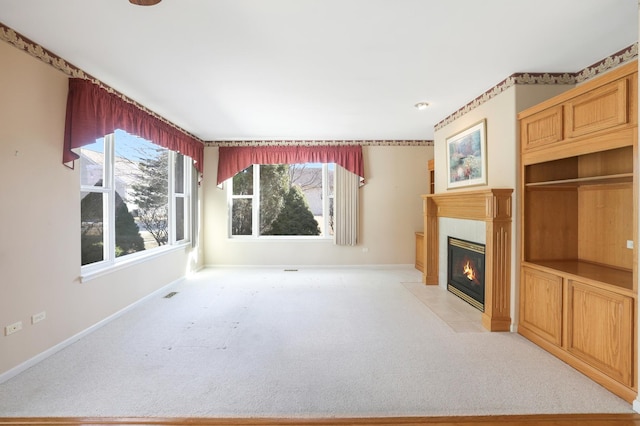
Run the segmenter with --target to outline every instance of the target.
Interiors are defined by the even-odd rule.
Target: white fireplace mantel
[[[423,283],[430,285],[438,285],[439,245],[438,218],[443,217],[484,221],[486,225],[485,270],[485,308],[482,318],[482,325],[489,331],[508,331],[511,323],[510,312],[511,263],[512,189],[502,188],[423,195],[424,229],[424,262]]]

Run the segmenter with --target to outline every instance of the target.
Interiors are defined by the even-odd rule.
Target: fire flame
[[[476,280],[475,271],[468,260],[467,262],[463,267],[463,273],[467,278],[468,280],[472,281]]]

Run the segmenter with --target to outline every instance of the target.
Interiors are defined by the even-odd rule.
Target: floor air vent
[[[176,295],[177,294],[179,293],[176,292],[172,292],[168,293],[168,294],[163,297],[165,298],[170,298]]]

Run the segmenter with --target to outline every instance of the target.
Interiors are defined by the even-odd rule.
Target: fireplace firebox
[[[448,237],[448,273],[447,286],[448,290],[484,313],[485,278],[485,245],[452,237]]]

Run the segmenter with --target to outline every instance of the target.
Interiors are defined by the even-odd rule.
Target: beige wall
[[[0,42],[0,187],[1,200],[0,217],[0,296],[0,375],[26,362],[33,357],[63,342],[158,289],[184,276],[186,271],[195,267],[189,260],[190,246],[84,283],[80,283],[80,248],[79,173],[61,165],[67,86],[67,77],[49,66],[6,43]],[[4,336],[4,327],[21,320],[24,329],[9,336]],[[34,325],[30,324],[30,316],[46,310],[46,319]]]
[[[216,187],[215,179],[217,170],[218,149],[214,147],[205,149],[204,210],[204,229],[205,265],[281,265],[285,266],[312,265],[413,264],[415,260],[415,232],[422,230],[422,204],[420,195],[428,192],[428,178],[427,161],[433,157],[433,147],[421,146],[364,146],[363,151],[367,184],[360,188],[360,233],[359,244],[353,247],[333,245],[332,241],[269,241],[265,239],[258,241],[245,241],[228,238],[228,220],[226,192]]]

